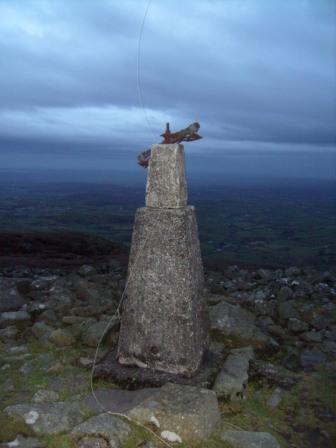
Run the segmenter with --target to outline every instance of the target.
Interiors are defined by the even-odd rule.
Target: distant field
[[[335,184],[316,184],[311,185],[287,186],[235,186],[191,187],[188,201],[196,206],[201,244],[203,257],[211,264],[220,266],[227,264],[275,266],[302,265],[310,265],[324,269],[336,264],[336,191]],[[144,205],[144,187],[139,189],[99,184],[57,183],[40,186],[3,186],[0,192],[0,231],[59,231],[68,230],[96,234],[113,241],[130,245],[135,209]]]

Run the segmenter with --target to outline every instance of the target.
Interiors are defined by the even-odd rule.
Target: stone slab
[[[148,368],[140,368],[136,366],[131,366],[121,365],[116,358],[116,349],[110,351],[103,360],[95,366],[94,375],[94,379],[102,379],[110,381],[128,390],[133,390],[145,387],[149,387],[153,388],[162,386],[168,382],[179,384],[190,385],[206,388],[212,387],[227,355],[223,345],[213,343],[209,350],[205,352],[202,363],[198,371],[193,377],[189,378],[183,376],[155,370]],[[152,388],[151,392],[155,391]]]
[[[129,417],[145,425],[150,424],[155,426],[161,437],[171,442],[191,442],[203,440],[209,438],[217,428],[220,421],[220,413],[217,399],[215,393],[211,390],[190,386],[167,383],[161,389],[154,397],[150,397],[128,412]]]
[[[156,394],[161,389],[157,388],[148,388],[144,389],[133,390],[111,389],[94,389],[94,396],[92,393],[85,398],[85,405],[94,412],[111,412],[124,413],[136,406],[148,398]]]

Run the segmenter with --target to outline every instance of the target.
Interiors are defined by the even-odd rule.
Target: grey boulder
[[[11,287],[5,283],[0,283],[0,312],[13,311],[17,311],[26,303],[25,299],[21,296],[16,287]]]
[[[84,415],[78,403],[72,402],[57,402],[55,403],[42,403],[22,404],[12,405],[5,408],[4,411],[10,415],[21,418],[22,418],[28,426],[29,424],[36,434],[56,434],[68,431],[72,429],[76,425],[83,420]]]
[[[209,308],[209,311],[211,330],[215,338],[220,338],[225,341],[226,346],[236,347],[240,347],[244,345],[249,344],[256,348],[262,348],[269,344],[269,338],[256,327],[254,314],[242,308],[238,305],[234,305],[223,300],[222,302]]]
[[[75,427],[71,432],[71,436],[73,440],[77,441],[77,446],[82,446],[78,443],[90,437],[100,437],[108,440],[111,448],[120,448],[124,442],[128,437],[131,431],[130,426],[120,418],[107,413],[103,413],[92,417]],[[87,447],[91,445],[83,445]]]
[[[128,411],[128,416],[133,419],[143,424],[151,424],[157,427],[158,432],[161,437],[169,441],[188,442],[204,440],[210,436],[216,428],[220,421],[220,415],[217,398],[215,392],[207,389],[201,389],[196,387],[166,383],[156,395],[145,400],[141,403]]]
[[[222,369],[217,377],[213,388],[218,397],[230,399],[232,401],[238,401],[245,397],[247,388],[249,363],[254,357],[254,352],[251,346],[239,349],[233,349],[228,356],[225,361]]]
[[[230,443],[234,448],[282,448],[278,442],[271,434],[264,432],[241,431],[235,430],[226,430],[221,433],[220,437],[222,441]]]

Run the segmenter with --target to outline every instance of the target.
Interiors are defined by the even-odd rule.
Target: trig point
[[[187,187],[185,175],[184,147],[177,142],[152,145],[148,160],[148,174],[146,192],[146,207],[138,208],[135,218],[128,272],[128,281],[123,310],[117,356],[118,362],[123,365],[135,365],[141,368],[155,370],[190,377],[198,371],[207,346],[208,334],[205,300],[203,293],[204,280],[195,210],[193,206],[187,205]]]

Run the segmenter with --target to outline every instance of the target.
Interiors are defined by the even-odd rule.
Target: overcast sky
[[[148,2],[144,0],[0,0],[0,150],[4,154],[18,147],[34,152],[34,148],[52,144],[54,153],[65,144],[68,151],[87,145],[104,146],[104,151],[140,151],[158,141],[167,120],[175,131],[197,120],[201,123],[200,132],[205,139],[188,145],[190,153],[219,152],[247,149],[269,151],[336,151],[336,0],[151,0],[142,36],[140,67],[141,88],[145,109],[140,108],[137,85],[137,64],[140,29]]]

